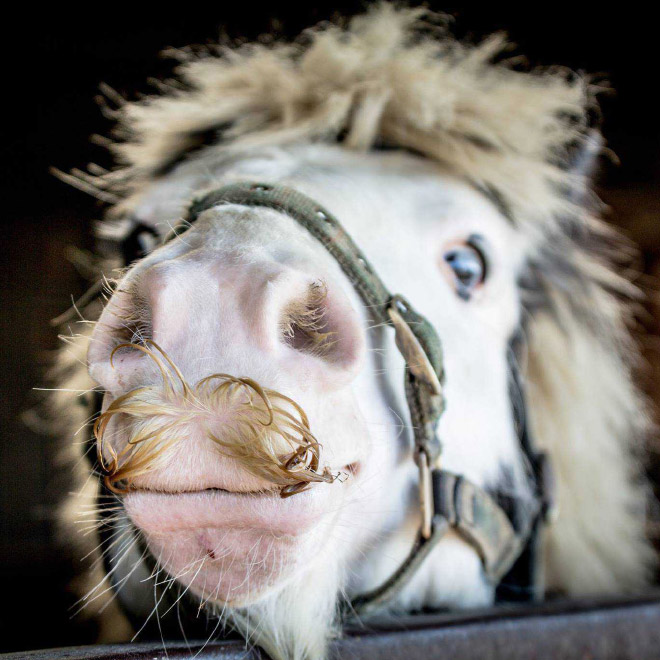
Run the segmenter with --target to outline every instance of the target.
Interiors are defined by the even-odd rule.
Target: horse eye
[[[468,300],[475,289],[485,281],[486,277],[486,260],[482,251],[475,245],[471,243],[461,245],[453,246],[445,252],[443,256],[444,260],[452,270],[455,278],[455,286],[457,294],[464,300]]]

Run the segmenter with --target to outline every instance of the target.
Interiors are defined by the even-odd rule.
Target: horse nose
[[[252,266],[243,270],[196,264],[157,264],[118,287],[101,316],[93,334],[88,356],[91,377],[108,392],[120,393],[141,386],[154,374],[154,365],[141,351],[117,346],[124,344],[144,345],[154,341],[179,368],[189,382],[220,372],[257,379],[276,377],[290,383],[298,382],[310,387],[316,383],[327,388],[339,387],[351,381],[357,372],[365,351],[362,322],[337,282],[289,269]]]

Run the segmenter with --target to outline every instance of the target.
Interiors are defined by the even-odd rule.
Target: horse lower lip
[[[208,489],[194,492],[168,493],[149,491],[134,491],[126,495],[124,502],[127,513],[136,525],[146,533],[157,535],[202,528],[251,529],[268,531],[276,534],[295,535],[308,531],[321,521],[329,509],[336,507],[327,505],[329,499],[333,499],[333,485],[320,484],[314,488],[286,499],[280,498],[277,492],[255,494],[230,492],[217,489]]]

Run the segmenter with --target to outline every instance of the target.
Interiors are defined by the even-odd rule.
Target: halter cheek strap
[[[205,211],[220,205],[231,204],[270,208],[290,216],[318,240],[338,263],[360,296],[375,321],[394,328],[396,344],[406,363],[404,386],[414,435],[414,455],[419,471],[419,497],[422,521],[411,551],[399,568],[378,588],[358,596],[344,606],[345,615],[369,613],[392,600],[405,585],[447,532],[451,529],[473,547],[480,557],[485,577],[493,586],[497,585],[517,561],[525,564],[515,587],[520,593],[536,593],[536,536],[542,521],[550,510],[548,492],[544,486],[551,483],[549,470],[542,456],[534,452],[525,427],[521,435],[521,449],[534,470],[537,492],[534,500],[513,523],[499,504],[486,491],[463,477],[435,467],[441,452],[441,444],[437,434],[437,425],[445,407],[443,389],[444,375],[441,342],[433,326],[400,295],[392,295],[340,223],[325,209],[308,197],[289,187],[260,183],[241,182],[219,188],[194,201],[185,220],[191,224]],[[148,229],[136,222],[119,246],[126,264],[144,255],[147,250],[140,238]]]

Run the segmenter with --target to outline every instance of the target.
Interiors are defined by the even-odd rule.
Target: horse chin
[[[329,505],[333,490],[321,484],[308,491],[287,499],[281,499],[277,493],[244,494],[218,490],[178,493],[139,491],[130,493],[125,499],[125,508],[133,523],[143,534],[150,552],[166,572],[203,601],[239,607],[254,603],[281,587],[294,575],[308,568],[310,558],[317,555],[323,544],[329,519],[327,511],[336,508]]]

